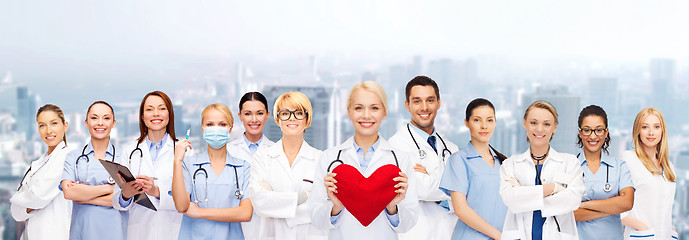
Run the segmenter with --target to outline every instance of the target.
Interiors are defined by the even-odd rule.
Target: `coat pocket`
[[[650,240],[654,240],[656,239],[655,235],[655,231],[653,229],[650,229],[642,231],[632,230],[630,233],[629,238],[631,239]]]

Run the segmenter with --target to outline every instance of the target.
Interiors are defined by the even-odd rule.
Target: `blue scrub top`
[[[241,200],[250,198],[248,189],[250,173],[250,167],[249,163],[243,160],[233,157],[228,154],[226,156],[226,166],[218,177],[210,165],[210,160],[207,152],[194,156],[190,156],[184,160],[183,171],[186,190],[190,195],[190,200],[193,202],[197,200],[196,196],[201,199],[207,198],[208,201],[196,204],[201,208],[230,208],[239,206]],[[227,239],[244,239],[243,233],[239,222],[222,222],[214,221],[198,218],[192,218],[184,215],[182,221],[178,239],[212,239],[216,240]],[[196,183],[194,186],[192,176],[199,168],[199,166],[207,171],[208,178],[200,171],[196,173]],[[237,181],[238,179],[240,188],[243,192],[242,198],[238,199],[235,194],[237,187]],[[207,180],[208,191],[206,191],[206,182]],[[235,175],[235,166],[237,171],[237,175]]]
[[[500,184],[500,163],[495,153],[491,150],[495,162],[493,167],[489,166],[482,158],[470,141],[464,149],[451,155],[449,158],[439,186],[440,190],[450,196],[450,191],[460,192],[466,195],[468,205],[482,218],[492,226],[501,231],[503,226],[507,211],[507,207],[504,204],[499,194]],[[457,223],[453,232],[452,239],[490,239],[489,237],[471,228],[460,220]]]
[[[601,154],[601,166],[594,175],[586,165],[587,162],[583,153],[577,154],[584,174],[585,191],[581,201],[600,200],[618,196],[620,191],[627,187],[633,187],[633,184],[630,172],[625,162],[604,153]],[[576,222],[580,239],[616,239],[623,240],[624,231],[619,214],[602,218],[581,222]],[[609,175],[608,177],[612,190],[608,192],[603,191],[606,181],[606,169],[608,169]]]
[[[73,206],[70,231],[70,239],[126,239],[127,226],[128,222],[128,211],[120,211],[110,207],[86,204],[73,203]],[[82,145],[67,154],[64,167],[62,180],[79,181],[89,180],[85,185],[101,185],[108,184],[109,175],[101,163],[94,156],[94,152],[90,141],[85,150]],[[120,151],[118,151],[109,143],[106,152],[106,160],[110,160],[115,159],[115,162],[120,162]],[[82,149],[88,157],[88,163],[86,157],[79,158],[82,153]],[[113,157],[113,151],[117,156]]]

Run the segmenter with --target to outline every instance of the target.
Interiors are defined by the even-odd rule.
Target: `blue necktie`
[[[437,155],[436,141],[435,136],[429,136],[429,139],[428,137],[427,141],[436,153]]]

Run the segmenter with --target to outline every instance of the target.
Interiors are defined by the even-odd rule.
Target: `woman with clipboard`
[[[174,128],[174,114],[172,102],[164,92],[154,90],[143,97],[139,110],[139,122],[140,134],[139,138],[124,146],[121,158],[121,163],[129,168],[136,180],[132,182],[125,183],[123,189],[117,187],[113,195],[113,207],[120,210],[128,210],[130,214],[128,225],[128,239],[154,240],[163,239],[175,239],[178,235],[183,214],[177,213],[171,194],[172,170],[176,138]],[[132,202],[133,196],[144,192],[157,211]]]

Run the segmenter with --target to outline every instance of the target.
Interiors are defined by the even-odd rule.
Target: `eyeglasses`
[[[592,133],[596,135],[597,136],[603,136],[607,131],[607,129],[605,128],[601,128],[593,129],[586,128],[582,129],[579,129],[580,133],[585,136],[590,136]]]
[[[289,120],[291,116],[295,116],[293,117],[297,120],[301,120],[305,119],[307,115],[307,111],[303,110],[296,110],[292,111],[288,110],[285,109],[285,110],[278,111],[277,115],[280,120],[285,121]]]

